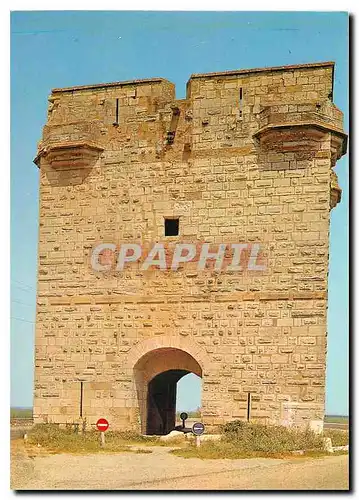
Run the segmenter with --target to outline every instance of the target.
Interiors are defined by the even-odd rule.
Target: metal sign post
[[[185,426],[185,420],[188,418],[188,414],[186,412],[182,412],[180,415],[180,417],[182,421],[182,427],[184,430]]]

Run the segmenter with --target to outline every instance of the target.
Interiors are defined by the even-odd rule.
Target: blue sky
[[[332,60],[336,62],[334,93],[334,102],[345,114],[345,127],[348,131],[348,18],[346,13],[282,12],[132,12],[49,11],[45,12],[13,12],[11,16],[11,404],[15,406],[32,406],[38,207],[38,169],[32,162],[46,119],[47,97],[53,87],[57,87],[151,77],[165,77],[176,84],[177,98],[185,98],[186,83],[191,73],[196,73]],[[348,414],[348,278],[348,155],[338,162],[336,169],[343,192],[342,201],[332,213],[331,218],[328,330],[328,355],[326,412],[333,414]],[[199,405],[199,378],[189,374],[179,384],[179,409],[193,409]]]

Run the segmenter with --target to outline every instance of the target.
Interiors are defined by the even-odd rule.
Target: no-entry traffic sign
[[[97,422],[96,425],[97,429],[101,432],[102,432],[106,431],[109,427],[109,425],[108,421],[104,418],[100,418]]]

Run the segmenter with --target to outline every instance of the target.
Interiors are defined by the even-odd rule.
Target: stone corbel
[[[337,161],[346,153],[347,147],[347,135],[343,134],[336,134],[332,133],[330,146],[331,152],[331,161],[330,184],[330,209],[335,208],[338,203],[340,203],[341,199],[342,190],[339,185],[338,180],[338,175],[332,170],[335,166]]]
[[[330,209],[335,208],[338,203],[340,203],[342,190],[339,185],[338,180],[337,174],[332,170],[331,169],[330,186]]]
[[[41,148],[34,160],[35,164],[40,167],[41,160],[43,157],[52,168],[57,169],[66,170],[74,168],[90,168],[97,160],[104,149],[103,147],[86,141],[76,141],[72,142],[60,143],[54,144],[50,144]]]

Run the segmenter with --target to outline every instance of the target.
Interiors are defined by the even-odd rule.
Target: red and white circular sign
[[[100,418],[97,422],[96,425],[97,429],[102,432],[106,431],[109,427],[109,425],[108,421],[104,418]]]

